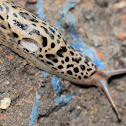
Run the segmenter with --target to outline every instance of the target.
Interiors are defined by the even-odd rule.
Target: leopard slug
[[[0,0],[0,44],[10,48],[10,49],[26,59],[31,65],[36,67],[49,73],[54,74],[59,77],[67,80],[73,83],[85,85],[94,85],[101,88],[105,93],[114,109],[116,112],[118,119],[120,119],[120,115],[118,110],[109,92],[108,87],[108,79],[112,76],[119,74],[126,73],[126,69],[122,69],[110,71],[103,71],[96,67],[88,57],[83,55],[78,51],[71,47],[64,39],[60,32],[55,28],[50,25],[45,21],[38,18],[34,15],[24,9],[21,8],[12,4],[12,3],[5,0]]]

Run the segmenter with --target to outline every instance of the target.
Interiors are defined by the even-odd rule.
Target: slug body
[[[120,116],[118,111],[113,100],[112,99],[110,94],[108,90],[108,86],[107,81],[110,77],[117,74],[126,73],[126,69],[117,70],[113,71],[108,71],[104,72],[97,68],[87,56],[84,56],[77,51],[68,44],[66,42],[60,32],[55,28],[50,25],[46,22],[38,18],[34,15],[27,11],[19,7],[13,5],[9,2],[6,2],[6,0],[0,0],[0,44],[4,45],[8,47],[15,52],[26,59],[32,65],[49,73],[54,74],[73,83],[87,85],[95,85],[102,88],[109,99],[118,116],[120,120]]]

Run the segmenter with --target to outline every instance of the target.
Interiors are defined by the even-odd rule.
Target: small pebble
[[[0,101],[0,109],[6,109],[10,106],[11,100],[9,97],[6,97],[1,100]]]

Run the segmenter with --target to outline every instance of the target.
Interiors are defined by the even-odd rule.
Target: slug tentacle
[[[117,114],[118,119],[120,120],[121,119],[120,116],[119,112],[115,104],[115,103],[112,98],[108,88],[108,79],[112,76],[120,74],[126,73],[126,69],[122,69],[110,71],[104,71],[104,72],[98,69],[98,70],[95,74],[90,77],[90,78],[92,81],[92,83],[95,83],[93,84],[101,88],[102,88],[109,100],[114,109]]]

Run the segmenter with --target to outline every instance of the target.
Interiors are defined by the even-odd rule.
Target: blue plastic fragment
[[[55,105],[64,105],[70,101],[75,95],[79,95],[77,94],[79,93],[75,92],[74,93],[62,95],[59,97],[57,97],[53,100],[55,101]]]
[[[63,87],[62,83],[61,82],[61,78],[59,78],[56,76],[54,74],[51,80],[51,83],[54,87],[54,89],[57,96]]]

